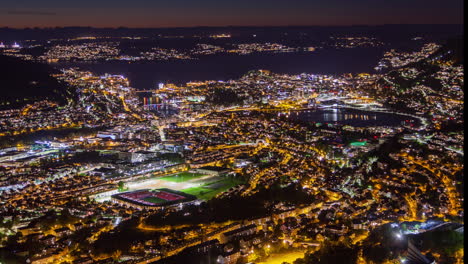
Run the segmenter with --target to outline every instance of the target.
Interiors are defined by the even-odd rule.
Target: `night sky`
[[[297,25],[352,25],[401,24],[463,24],[463,0],[126,0],[1,0],[0,11],[0,27],[44,27],[67,26],[118,27],[182,27],[205,26],[274,26]]]

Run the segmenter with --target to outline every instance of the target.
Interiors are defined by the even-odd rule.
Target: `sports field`
[[[227,190],[242,183],[242,181],[235,179],[223,179],[215,182],[211,182],[203,184],[202,185],[197,187],[193,187],[181,190],[183,192],[189,194],[194,195],[199,199],[204,200],[208,200],[212,198],[218,194]]]
[[[204,176],[204,174],[187,172],[183,172],[178,174],[164,177],[158,178],[158,179],[166,181],[174,182],[181,183],[179,182],[184,182]]]
[[[127,192],[136,191],[144,189],[148,189],[152,190],[164,188],[183,192],[191,195],[195,195],[198,199],[205,200],[209,200],[219,193],[227,190],[232,187],[242,183],[240,180],[211,175],[206,175],[198,173],[183,172],[180,173],[169,175],[162,177],[154,177],[126,183]],[[98,195],[95,199],[100,202],[111,200],[111,196],[115,191],[113,192],[106,192]],[[158,201],[151,198],[143,201],[158,204]]]
[[[145,197],[147,198],[143,198],[142,200],[155,204],[159,204],[165,202],[166,202],[166,200],[155,197]]]
[[[134,191],[117,194],[112,195],[114,198],[135,204],[140,205],[151,206],[171,204],[182,202],[192,199],[193,201],[196,197],[172,190],[166,188],[164,189],[159,189],[153,190],[145,189]]]

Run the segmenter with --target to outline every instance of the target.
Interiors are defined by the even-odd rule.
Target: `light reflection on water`
[[[358,110],[340,108],[342,109],[325,109],[307,110],[292,112],[284,116],[293,120],[297,120],[309,122],[338,123],[355,126],[400,126],[408,117],[402,115],[387,113]]]

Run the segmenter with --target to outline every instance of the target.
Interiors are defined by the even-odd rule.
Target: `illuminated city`
[[[128,6],[128,24],[109,24],[122,12],[111,6],[105,20],[96,20],[90,7],[80,24],[93,26],[68,26],[75,18],[33,8],[28,11],[7,11],[12,26],[0,28],[0,78],[3,88],[0,103],[0,263],[81,263],[231,264],[388,263],[464,263],[463,229],[464,225],[464,101],[463,24],[450,15],[444,20],[426,23],[422,13],[407,24],[356,26],[361,16],[338,25],[297,26],[288,24],[276,13],[278,24],[264,16],[264,22],[250,25],[232,22],[250,15],[234,12],[221,27],[216,23],[217,13],[210,13],[199,22],[210,26],[160,26],[152,24],[133,25],[150,10],[159,10],[152,4],[145,10]],[[270,11],[292,12],[289,6],[272,2]],[[30,17],[29,27],[19,23],[15,16]],[[176,16],[172,4],[161,3],[161,8]],[[187,3],[176,10],[190,11],[199,10]],[[243,0],[236,4],[247,9]]]

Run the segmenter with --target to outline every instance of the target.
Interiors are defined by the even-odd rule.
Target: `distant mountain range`
[[[268,27],[241,27],[237,26],[223,27],[201,27],[179,28],[124,28],[126,27],[112,28],[74,27],[38,28],[32,28],[18,29],[5,27],[0,29],[0,41],[5,42],[27,40],[44,40],[58,38],[71,38],[89,36],[109,36],[114,37],[129,36],[152,37],[159,35],[180,35],[191,36],[196,35],[205,36],[215,34],[228,33],[235,37],[251,36],[252,34],[256,34],[260,38],[288,33],[289,38],[306,33],[310,36],[327,36],[331,34],[369,34],[381,36],[383,39],[388,38],[406,38],[417,35],[426,35],[439,36],[442,38],[463,34],[463,25],[399,25],[386,25],[368,26],[364,25],[348,26],[302,26]]]

